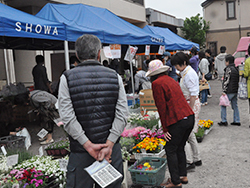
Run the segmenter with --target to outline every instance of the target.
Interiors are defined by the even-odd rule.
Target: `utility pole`
[[[239,23],[239,40],[241,37],[241,11],[240,4],[240,0],[238,0],[238,5],[239,19],[238,17]]]

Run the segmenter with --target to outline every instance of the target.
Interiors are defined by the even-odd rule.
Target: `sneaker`
[[[232,122],[231,125],[241,126],[241,123],[239,122]]]
[[[219,122],[218,125],[223,126],[227,126],[228,124],[228,122]]]
[[[208,102],[205,102],[205,105],[208,105]]]
[[[187,170],[195,169],[195,164],[193,163],[189,164],[191,163],[187,163],[186,167],[186,171]]]
[[[194,161],[195,166],[201,166],[202,165],[202,161],[200,160],[195,162]]]
[[[208,98],[212,98],[212,95],[207,95]]]
[[[205,106],[206,104],[205,103],[201,103],[201,106]]]
[[[49,144],[54,142],[54,140],[52,139],[50,140],[46,140],[42,142],[39,143],[42,145],[44,145]]]

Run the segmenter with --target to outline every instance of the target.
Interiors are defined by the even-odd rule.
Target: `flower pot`
[[[198,143],[201,143],[204,137],[204,136],[200,137],[196,137]]]
[[[63,157],[69,154],[69,151],[65,149],[46,149],[47,155],[52,156],[62,156]]]

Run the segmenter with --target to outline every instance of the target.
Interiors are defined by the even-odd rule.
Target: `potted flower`
[[[62,139],[64,140],[60,140],[53,143],[47,146],[45,149],[48,155],[57,156],[64,156],[68,155],[70,150],[69,147],[69,140],[67,139]]]
[[[155,137],[146,137],[141,142],[137,144],[132,148],[136,159],[140,159],[142,157],[153,156],[158,157],[162,157],[165,153],[163,149],[163,148],[166,144],[166,141],[163,139]]]
[[[199,127],[198,130],[197,134],[196,132],[195,135],[198,143],[199,142],[200,144],[200,141],[201,143],[204,137],[204,135],[205,129],[203,127]]]

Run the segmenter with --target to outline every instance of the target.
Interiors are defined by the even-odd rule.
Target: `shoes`
[[[171,182],[171,178],[169,178],[165,184],[161,184],[160,186],[167,188],[182,188],[182,183],[178,184],[179,185],[175,185]]]
[[[46,135],[45,137],[37,139],[40,141],[41,142],[47,139]]]
[[[232,122],[231,125],[241,126],[241,123],[239,122]]]
[[[181,183],[177,185],[175,185],[172,183],[166,185],[165,186],[164,184],[165,188],[182,188],[182,184]]]
[[[208,105],[208,102],[205,102],[205,105]]]
[[[184,184],[188,184],[188,179],[185,175],[184,177],[180,177],[181,183]]]
[[[42,145],[44,145],[49,144],[54,142],[54,140],[52,139],[50,140],[46,140],[42,142],[39,143]]]
[[[218,125],[221,126],[227,126],[228,124],[228,122],[219,122]]]
[[[201,103],[202,106],[208,105],[208,102],[203,102],[205,103]]]
[[[212,98],[212,95],[207,95],[208,98]]]
[[[187,163],[186,168],[188,170],[195,169],[195,164],[193,163],[189,164],[191,163]]]
[[[200,160],[195,162],[194,161],[195,166],[201,166],[202,165],[202,161]]]

